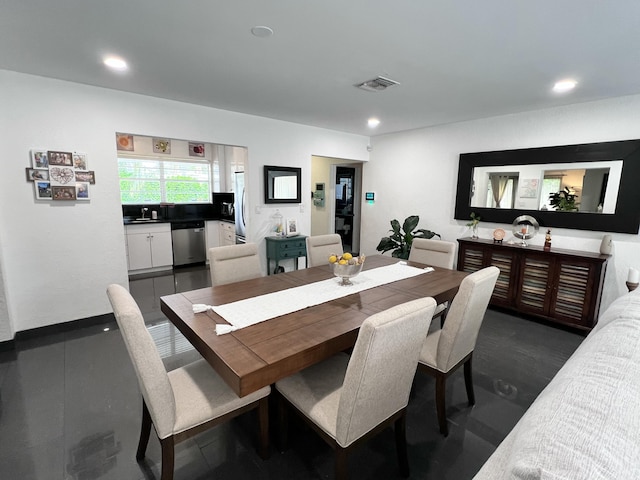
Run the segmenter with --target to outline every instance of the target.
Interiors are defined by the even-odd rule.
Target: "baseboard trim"
[[[15,350],[15,341],[16,340],[13,339],[9,340],[0,342],[0,353]]]
[[[49,336],[71,332],[76,332],[83,329],[89,329],[88,334],[96,333],[91,330],[97,327],[104,328],[108,326],[110,329],[117,328],[117,324],[113,313],[99,315],[42,327],[20,331],[15,334],[14,339],[0,343],[0,351],[16,349],[18,343],[28,342],[36,339],[40,339]]]

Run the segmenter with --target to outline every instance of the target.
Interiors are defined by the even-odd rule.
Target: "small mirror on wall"
[[[291,167],[264,166],[264,182],[265,204],[284,203],[301,203],[301,168]]]

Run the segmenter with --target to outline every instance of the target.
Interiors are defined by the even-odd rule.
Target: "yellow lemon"
[[[330,263],[334,263],[338,260],[336,255],[332,255],[329,257],[329,261]]]
[[[348,261],[348,260],[352,259],[352,254],[347,252],[348,253],[344,253],[342,256],[343,259]]]
[[[347,263],[348,262],[344,259],[341,259],[339,262],[340,265],[346,265]]]

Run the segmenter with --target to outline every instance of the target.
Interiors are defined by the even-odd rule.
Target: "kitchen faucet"
[[[142,208],[141,210],[142,214],[141,218],[144,219],[145,219],[145,214],[148,210],[148,208]]]

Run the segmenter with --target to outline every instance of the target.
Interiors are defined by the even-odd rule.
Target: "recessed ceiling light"
[[[252,34],[257,37],[264,38],[271,36],[274,32],[270,27],[266,26],[254,26],[251,30]]]
[[[368,125],[370,128],[374,128],[378,126],[380,124],[380,120],[376,118],[371,118],[369,119],[368,120]]]
[[[577,81],[570,79],[567,79],[556,82],[553,87],[553,91],[557,93],[562,93],[567,92],[575,88],[577,84]]]
[[[113,70],[118,71],[126,71],[128,68],[126,61],[119,57],[109,56],[110,57],[105,57],[103,61],[104,65]]]

